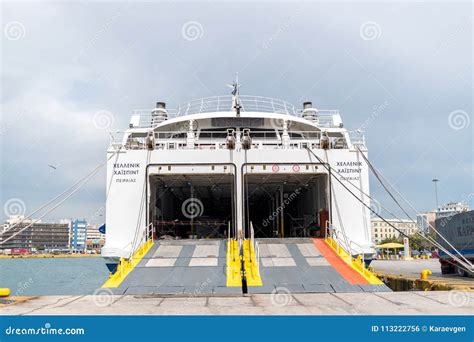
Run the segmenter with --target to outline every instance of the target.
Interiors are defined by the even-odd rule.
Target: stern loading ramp
[[[154,245],[134,269],[113,292],[117,294],[131,294],[135,295],[158,294],[172,294],[177,295],[181,294],[192,295],[217,294],[238,294],[242,293],[241,287],[226,287],[226,248],[227,240],[217,240],[167,240],[155,241]]]
[[[320,226],[319,210],[328,208],[328,175],[314,173],[300,174],[296,177],[286,174],[248,174],[245,178],[247,229],[246,235],[251,239],[240,241],[235,238],[235,212],[234,175],[230,173],[202,174],[150,174],[150,201],[148,206],[148,218],[155,226],[154,237],[160,237],[144,256],[140,255],[130,272],[110,286],[115,293],[141,295],[150,294],[191,295],[261,293],[271,293],[283,289],[293,292],[343,292],[390,291],[379,281],[369,281],[348,264],[322,239],[307,238],[311,235],[325,236]],[[284,200],[289,200],[284,210],[278,211]],[[280,214],[268,220],[275,210]],[[299,192],[295,198],[290,197],[293,192]],[[267,225],[261,224],[267,218]]]
[[[148,295],[197,295],[220,294],[238,295],[243,293],[243,285],[229,284],[226,255],[231,252],[227,247],[229,240],[216,239],[214,240],[167,240],[155,241],[154,245],[137,265],[113,291],[117,294]],[[346,263],[329,247],[323,239],[297,238],[288,238],[284,239],[257,239],[260,256],[258,264],[262,286],[246,286],[246,293],[269,293],[281,291],[290,291],[294,293],[333,292],[364,292],[391,291],[383,284],[372,284]]]
[[[248,293],[272,293],[272,291],[289,291],[293,293],[336,292],[362,292],[391,291],[383,284],[372,284],[354,269],[343,261],[326,243],[323,239],[299,238],[289,239],[258,239],[260,259],[260,273],[263,286],[248,286]]]

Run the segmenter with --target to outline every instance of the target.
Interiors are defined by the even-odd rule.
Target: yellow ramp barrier
[[[246,276],[247,286],[264,286],[259,272],[259,264],[257,258],[257,256],[252,243],[251,244],[251,240],[243,240],[243,254],[245,269]]]
[[[239,254],[239,246],[237,240],[230,239],[227,241],[226,264],[226,287],[242,287],[241,262],[241,258]]]
[[[145,242],[133,255],[129,260],[121,258],[115,273],[110,275],[108,280],[103,284],[102,288],[117,288],[123,281],[127,276],[136,266],[148,252],[154,244],[153,240],[151,239]]]

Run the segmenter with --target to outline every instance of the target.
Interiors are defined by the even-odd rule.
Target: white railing
[[[153,239],[153,223],[151,223],[147,225],[142,233],[142,237],[141,237],[137,246],[138,246],[137,251],[138,249],[138,248],[142,248],[142,254],[146,246],[145,245],[145,244],[148,240]],[[134,252],[132,254],[136,252],[134,250]]]
[[[193,100],[181,105],[174,109],[166,109],[169,118],[174,118],[193,114],[223,112],[232,112],[236,109],[233,108],[233,96],[214,96]],[[258,112],[284,114],[298,116],[299,112],[295,106],[288,102],[272,98],[258,96],[242,95],[239,98],[239,103],[241,107],[241,112]],[[149,120],[140,120],[140,126],[143,124],[151,123],[151,109],[139,109],[133,111],[133,115],[139,115],[144,118],[149,116]]]
[[[139,110],[134,110],[132,114],[138,116],[139,116],[138,121],[134,124],[134,128],[149,128],[154,127],[158,125],[159,121],[153,118],[151,113],[153,109],[141,109]],[[340,127],[340,125],[336,124],[336,117],[340,118],[339,111],[335,110],[320,110],[318,116],[319,120],[317,126],[324,128],[329,128]],[[241,110],[241,112],[253,112],[283,114],[285,114],[297,117],[301,117],[301,113],[292,113],[294,112],[289,113],[281,112],[277,110],[274,111],[269,109],[265,110],[254,108],[254,110],[246,110],[248,111]],[[194,113],[182,114],[178,116],[171,113],[176,113],[176,110],[168,110],[168,118],[171,119],[178,117],[182,117],[186,115],[198,114],[201,112]],[[226,111],[219,111],[225,113],[231,113],[233,112],[228,110]],[[202,113],[214,113],[214,111],[206,111]]]
[[[172,150],[188,149],[187,140],[187,135],[185,131],[167,131],[165,132],[155,132],[155,149],[174,149]],[[224,131],[197,131],[194,143],[194,149],[227,149],[226,142],[227,133]],[[321,131],[289,131],[290,139],[289,143],[287,147],[291,149],[299,149],[307,147],[312,148],[320,148]],[[273,130],[274,131],[259,131],[249,132],[252,139],[252,149],[261,148],[268,146],[272,148],[283,148],[283,141],[281,132]],[[349,143],[345,136],[337,137],[330,137],[331,145],[331,149],[346,149],[351,146],[356,147],[365,147],[365,142],[363,134],[357,136],[352,135]],[[145,133],[131,133],[129,136],[125,145],[126,149],[139,150],[147,148]],[[123,146],[117,139],[111,137],[110,146],[116,149]]]
[[[259,249],[259,245],[257,241],[255,241],[255,236],[254,231],[253,224],[254,223],[250,222],[250,242],[252,247],[255,254],[255,258],[257,267],[259,267],[259,256],[260,254]],[[250,252],[251,254],[251,251]]]
[[[173,114],[174,117],[178,117],[193,114],[216,112],[230,112],[234,111],[233,104],[233,96],[215,96],[193,100],[176,108]],[[298,115],[298,112],[295,106],[288,102],[272,98],[258,96],[242,95],[238,97],[242,112],[258,112],[277,113],[291,115]]]
[[[346,235],[342,230],[338,228],[330,222],[326,220],[326,236],[328,236],[334,240],[336,242],[351,256],[353,255],[350,241]]]
[[[359,244],[353,241],[350,241],[349,243],[350,249],[353,254],[351,255],[363,255],[364,253],[364,248]]]
[[[339,229],[330,222],[326,220],[326,237],[328,236],[341,248],[348,254],[349,260],[352,265],[357,265],[360,269],[361,272],[365,272],[366,267],[364,260],[364,250],[362,246],[350,240],[344,232],[343,230]]]
[[[130,246],[131,250],[130,248],[129,259],[130,259],[135,252],[140,248],[144,248],[145,242],[148,240],[153,238],[153,227],[151,222],[149,225],[147,225],[142,233],[141,239],[137,241],[139,242],[134,244],[136,240],[128,242],[123,248],[123,250],[128,250],[126,249]]]
[[[224,112],[231,113],[235,112],[232,96],[217,96],[193,100],[174,109],[165,109],[169,118],[175,118],[195,114]],[[289,102],[277,99],[259,96],[241,95],[239,98],[239,103],[241,107],[240,112],[271,113],[301,117],[302,111]],[[318,109],[318,126],[323,127],[341,127],[341,120],[339,110],[332,110]],[[157,124],[151,114],[152,109],[138,109],[133,111],[136,121],[134,127],[139,128],[146,128],[153,127]]]
[[[188,149],[187,142],[186,132],[180,131],[170,131],[168,132],[155,132],[155,149]],[[202,131],[196,134],[194,149],[201,149],[206,148],[213,149],[227,149],[226,142],[227,133],[224,131]],[[291,138],[288,147],[300,149],[306,147],[315,148],[319,148],[321,131],[288,131]],[[280,133],[273,131],[251,131],[250,135],[252,139],[252,149],[268,146],[272,148],[279,148],[283,147],[283,140]],[[147,147],[145,134],[136,134],[132,133],[128,138],[126,145],[127,149],[139,150],[148,148]],[[342,148],[346,145],[343,144],[339,146],[334,146],[334,148]]]

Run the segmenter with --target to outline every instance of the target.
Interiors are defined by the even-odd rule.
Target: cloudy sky
[[[473,190],[472,55],[472,11],[470,2],[456,4],[446,3],[293,3],[267,2],[258,4],[246,3],[133,3],[119,2],[70,4],[29,2],[1,4],[1,121],[0,132],[2,221],[8,212],[24,211],[28,214],[104,161],[110,132],[127,127],[132,109],[151,108],[156,101],[166,101],[171,108],[194,98],[226,94],[230,91],[225,87],[238,71],[242,85],[241,93],[279,98],[300,105],[309,99],[320,109],[341,109],[346,128],[364,128],[371,160],[419,210],[430,210],[435,204],[432,178],[439,177],[439,202],[466,201],[474,208],[471,194]],[[105,172],[102,171],[83,189],[51,215],[49,219],[86,217],[95,224],[101,222],[105,197]],[[376,183],[372,181],[372,193],[385,205],[393,207]]]

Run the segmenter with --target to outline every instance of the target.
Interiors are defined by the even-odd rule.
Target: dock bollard
[[[0,288],[0,297],[8,297],[10,294],[10,289],[8,288]]]
[[[432,273],[429,269],[425,269],[421,271],[420,279],[423,280],[428,280],[428,276],[432,274]]]

